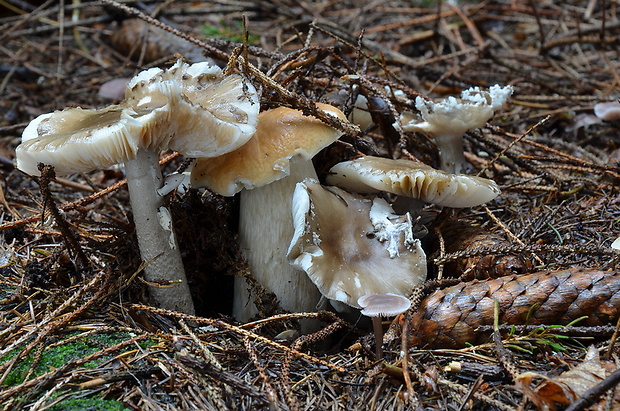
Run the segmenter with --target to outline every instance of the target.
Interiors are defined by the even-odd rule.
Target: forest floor
[[[447,410],[620,409],[620,398],[614,394],[620,352],[615,342],[620,300],[619,254],[610,245],[620,234],[619,118],[604,122],[593,114],[596,103],[617,101],[620,95],[620,20],[616,1],[461,2],[363,1],[122,1],[125,9],[109,1],[47,1],[1,0],[0,5],[0,351],[0,409],[128,409],[143,410],[196,409]],[[180,56],[191,62],[209,58],[222,67],[241,54],[266,76],[253,76],[242,63],[232,65],[262,89],[261,107],[303,107],[308,100],[333,104],[350,114],[358,94],[379,99],[387,108],[373,113],[373,123],[358,133],[348,133],[314,159],[321,179],[334,163],[364,155],[414,159],[438,167],[438,150],[432,139],[422,133],[402,132],[392,125],[403,112],[415,112],[416,96],[440,100],[472,87],[513,86],[513,96],[484,127],[465,134],[466,172],[495,180],[503,193],[488,204],[456,211],[427,207],[425,248],[431,282],[414,293],[414,308],[391,325],[381,361],[374,357],[374,340],[368,327],[351,324],[329,312],[289,315],[272,305],[255,323],[239,324],[231,317],[233,276],[250,274],[236,244],[238,197],[224,198],[201,188],[167,196],[198,314],[189,317],[149,306],[148,285],[140,276],[140,261],[123,174],[116,168],[43,180],[15,170],[15,151],[25,127],[35,116],[68,107],[99,108],[121,101],[107,81],[128,78],[149,67],[168,67]],[[455,344],[432,342],[432,330],[416,330],[415,319],[432,308],[423,296],[467,280],[506,282],[493,298],[506,298],[506,288],[534,289],[521,275],[542,272],[545,276],[569,278],[574,289],[543,297],[551,316],[544,322],[533,321],[541,304],[530,302],[520,324],[501,313],[493,335],[493,314],[472,303],[478,317],[474,341],[457,335]],[[297,338],[298,319],[315,315],[324,320],[325,329],[315,334]],[[603,322],[595,323],[589,310],[566,319],[568,298],[605,313]],[[434,319],[457,322],[456,330],[467,321],[464,314],[451,312]],[[163,165],[165,174],[178,169],[184,159],[172,156]],[[183,33],[195,43],[154,26],[149,17]],[[582,281],[606,280],[603,288]],[[77,250],[86,257],[86,265],[76,258]],[[49,211],[55,205],[61,212],[54,217]]]

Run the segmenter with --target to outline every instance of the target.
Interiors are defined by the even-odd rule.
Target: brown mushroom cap
[[[323,295],[328,299],[338,301],[359,309],[358,299],[367,294],[383,294],[388,293],[407,294],[426,278],[426,258],[419,241],[412,237],[410,215],[398,216],[391,212],[391,207],[382,199],[369,199],[350,194],[336,187],[324,188],[314,179],[307,179],[297,185],[293,199],[293,216],[295,231],[287,256],[292,265],[305,271]]]
[[[470,207],[482,204],[496,198],[500,193],[500,189],[494,181],[479,177],[460,174],[450,174],[433,168],[425,164],[407,160],[395,160],[379,157],[367,156],[350,161],[339,163],[332,167],[327,178],[328,183],[359,193],[371,193],[381,191],[416,198],[425,202],[450,207]]]
[[[388,317],[395,316],[404,312],[411,307],[411,301],[404,296],[391,293],[385,294],[370,294],[362,296],[358,300],[358,305],[362,308],[361,313],[369,317]]]
[[[216,158],[198,159],[192,171],[191,182],[193,186],[205,186],[222,195],[231,196],[245,188],[250,189],[263,186],[288,175],[291,158],[298,157],[309,160],[321,150],[339,138],[343,134],[338,130],[333,129],[314,117],[305,116],[301,111],[283,107],[260,112],[255,134],[247,143],[236,150]],[[317,103],[318,108],[345,121],[346,117],[339,109],[327,104]]]

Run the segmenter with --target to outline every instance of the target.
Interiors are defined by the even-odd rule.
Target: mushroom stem
[[[161,187],[163,181],[157,154],[143,149],[139,149],[136,158],[125,163],[125,169],[136,231],[142,260],[148,264],[144,269],[145,279],[150,282],[170,281],[171,285],[150,288],[150,295],[159,307],[194,315],[194,308],[176,238],[170,220],[166,221],[169,216],[169,212],[162,204],[162,197],[157,193],[157,189]]]
[[[294,230],[292,219],[292,199],[296,184],[309,177],[317,178],[312,161],[299,158],[291,159],[289,175],[270,184],[250,190],[241,191],[240,205],[239,242],[254,279],[269,292],[274,293],[278,298],[282,309],[292,312],[314,312],[320,299],[320,293],[305,272],[295,269],[289,264],[286,255]],[[233,314],[239,321],[245,322],[256,315],[258,311],[254,304],[255,294],[250,292],[248,282],[242,277],[236,277],[235,282],[235,290]]]
[[[439,150],[440,161],[442,170],[452,174],[460,174],[465,164],[463,144],[463,135],[458,134],[456,135],[445,135],[437,136],[435,140],[437,146]]]
[[[375,336],[376,352],[376,359],[379,360],[383,358],[383,351],[382,347],[383,343],[383,331],[382,320],[381,316],[373,316],[372,319],[373,328]]]

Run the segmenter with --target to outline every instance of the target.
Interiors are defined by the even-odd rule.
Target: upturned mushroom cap
[[[17,166],[20,170],[38,176],[37,162],[54,165],[58,174],[89,171],[134,159],[139,148],[155,151],[172,149],[189,156],[217,156],[241,146],[251,137],[255,130],[259,107],[256,89],[239,75],[224,76],[220,68],[205,63],[198,63],[190,66],[180,61],[167,71],[155,68],[140,73],[128,83],[126,94],[127,99],[123,104],[98,110],[72,108],[39,116],[26,127],[22,136],[22,143],[16,148]]]
[[[358,305],[362,308],[361,313],[369,317],[390,317],[395,316],[404,312],[411,307],[411,303],[409,299],[404,296],[391,293],[385,294],[370,294],[362,296],[358,300]]]
[[[140,73],[128,83],[125,94],[128,104],[145,109],[168,102],[173,116],[164,123],[170,125],[169,131],[158,136],[152,132],[153,139],[142,141],[146,148],[155,147],[174,150],[188,156],[199,157],[215,157],[231,151],[245,144],[255,132],[259,107],[258,95],[253,85],[240,75],[236,74],[225,75],[219,67],[203,62],[188,65],[180,60],[167,70],[155,68]],[[156,127],[164,127],[158,123]]]
[[[353,160],[339,163],[332,167],[327,178],[328,183],[359,193],[387,192],[419,199],[425,202],[448,207],[471,207],[485,203],[497,197],[501,191],[494,181],[479,177],[460,174],[450,174],[433,168],[422,163],[402,159],[398,160],[371,156],[367,156]]]
[[[504,86],[494,85],[486,92],[477,87],[470,88],[462,92],[460,100],[451,96],[439,102],[428,101],[420,97],[416,98],[415,105],[424,121],[418,123],[414,120],[408,121],[401,121],[403,130],[407,131],[420,130],[436,136],[451,135],[461,135],[469,130],[481,127],[493,116],[494,112],[504,104],[513,91],[512,86]]]
[[[142,132],[143,124],[137,119],[138,115],[133,109],[121,106],[112,106],[102,110],[90,110],[74,108],[41,115],[32,121],[25,129],[22,136],[22,142],[16,149],[17,168],[31,175],[40,175],[36,163],[52,164],[58,174],[65,174],[90,171],[97,167],[107,167],[134,158],[138,149],[138,140],[131,136],[139,136]]]
[[[250,189],[263,186],[284,177],[289,174],[291,159],[297,157],[308,160],[341,136],[342,132],[326,125],[316,118],[304,115],[301,111],[283,107],[260,112],[254,136],[244,145],[238,149],[216,158],[198,159],[192,171],[191,182],[193,186],[205,186],[222,195],[231,196],[245,188]],[[327,104],[317,103],[318,108],[344,121],[347,119],[339,109]]]
[[[358,300],[362,295],[391,293],[406,294],[426,279],[426,257],[419,240],[413,238],[409,215],[399,216],[393,214],[390,206],[382,199],[371,200],[350,194],[336,187],[325,188],[311,178],[297,184],[293,198],[293,216],[295,231],[287,256],[293,266],[305,271],[323,295],[330,300],[335,300],[359,309]]]

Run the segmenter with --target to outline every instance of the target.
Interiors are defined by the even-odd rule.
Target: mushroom
[[[421,131],[433,136],[437,145],[442,169],[452,173],[460,173],[464,166],[465,162],[463,150],[463,136],[466,131],[484,126],[494,113],[498,109],[505,103],[513,91],[512,86],[504,86],[494,85],[486,92],[477,87],[470,88],[462,92],[460,100],[451,96],[437,103],[416,96],[415,104],[424,121],[420,122],[412,118],[410,113],[402,113],[400,121],[403,131]]]
[[[367,198],[349,193],[337,187],[323,187],[315,179],[306,179],[296,186],[293,201],[293,218],[295,230],[287,255],[291,265],[305,271],[324,297],[328,299],[338,311],[346,311],[347,306],[359,309],[358,299],[367,294],[380,294],[393,293],[407,296],[414,287],[422,283],[426,277],[426,257],[419,240],[413,237],[411,220],[409,214],[403,216],[395,215],[387,202],[380,198]]]
[[[620,120],[620,101],[612,101],[608,102],[603,102],[595,104],[594,108],[594,112],[595,116],[604,121],[611,121]]]
[[[317,178],[311,159],[314,155],[340,137],[343,133],[326,125],[318,119],[303,115],[302,111],[280,107],[260,113],[255,135],[248,143],[233,152],[216,158],[198,159],[192,171],[192,186],[206,186],[220,195],[231,196],[240,191],[239,243],[254,278],[266,290],[275,294],[284,310],[295,312],[315,311],[320,298],[319,292],[305,274],[290,266],[285,255],[294,231],[291,219],[291,203],[296,183],[308,177]],[[240,321],[247,321],[258,313],[253,303],[255,296],[250,291],[244,278],[238,277],[235,282],[235,291],[232,314]],[[319,109],[346,122],[344,114],[333,106],[317,103]]]
[[[371,156],[366,156],[349,161],[338,163],[331,168],[326,181],[330,184],[338,186],[353,192],[362,193],[389,192],[397,195],[415,198],[424,202],[449,207],[471,207],[485,203],[500,195],[500,189],[494,181],[480,177],[460,174],[451,174],[433,168],[422,163],[402,159],[398,160]]]
[[[219,68],[205,63],[189,65],[179,61],[168,70],[154,68],[141,72],[128,83],[125,103],[98,110],[70,109],[42,115],[31,122],[24,131],[21,144],[16,148],[17,167],[26,173],[38,175],[37,162],[52,165],[59,174],[86,172],[124,162],[133,214],[142,260],[149,264],[144,269],[146,280],[150,282],[164,281],[171,283],[170,287],[156,287],[151,289],[151,297],[163,308],[193,313],[194,309],[168,210],[162,204],[162,196],[157,193],[163,182],[158,160],[160,150],[172,149],[191,156],[207,156],[220,155],[244,144],[254,133],[259,106],[256,89],[239,75],[225,76]]]
[[[358,305],[362,307],[361,314],[371,317],[375,336],[376,352],[377,359],[383,358],[383,348],[382,350],[383,338],[382,317],[390,317],[398,315],[408,310],[411,306],[410,300],[404,296],[391,293],[385,294],[370,294],[362,296],[358,300]]]

